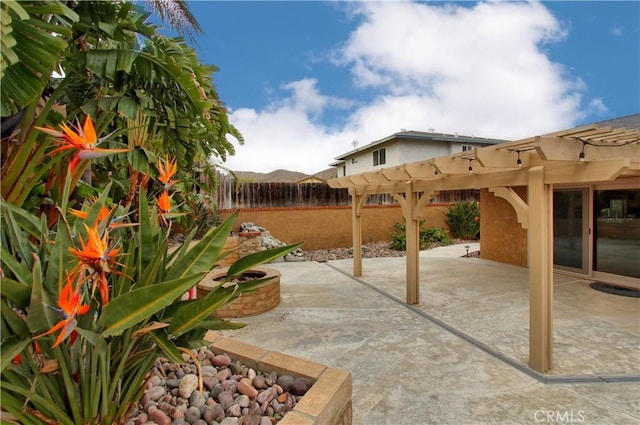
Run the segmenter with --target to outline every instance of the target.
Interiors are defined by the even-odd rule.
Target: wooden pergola
[[[406,303],[419,304],[419,222],[422,218],[423,207],[441,191],[469,189],[487,189],[496,196],[505,199],[514,208],[519,224],[527,230],[530,303],[529,345],[529,367],[540,372],[552,370],[553,340],[553,186],[558,185],[582,183],[591,184],[627,177],[640,176],[640,130],[590,125],[481,148],[461,153],[329,180],[328,184],[334,188],[348,188],[352,200],[353,276],[362,276],[362,239],[361,214],[368,195],[389,193],[399,202],[406,222]],[[522,199],[512,188],[519,186],[527,186],[527,199]]]

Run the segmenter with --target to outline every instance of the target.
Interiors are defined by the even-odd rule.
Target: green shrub
[[[474,201],[460,201],[450,206],[446,214],[446,223],[449,227],[451,234],[455,237],[468,240],[479,239],[480,227],[480,211],[479,204]]]
[[[446,245],[451,244],[447,234],[448,233],[444,228],[438,227],[422,228],[423,223],[421,220],[420,225],[420,233],[419,237],[420,245],[420,249],[429,249],[433,244]],[[393,225],[400,230],[392,233],[390,247],[396,250],[406,250],[406,224],[398,222]]]

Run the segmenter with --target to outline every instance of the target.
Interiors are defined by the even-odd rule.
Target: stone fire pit
[[[221,318],[235,318],[252,316],[263,313],[272,309],[279,305],[280,301],[280,272],[273,269],[261,267],[257,267],[244,272],[238,284],[241,285],[245,280],[267,278],[268,280],[258,286],[250,292],[241,294],[234,302],[223,308],[218,310],[215,315]],[[207,295],[210,290],[214,287],[220,285],[227,275],[228,267],[215,269],[206,275],[204,279],[197,285],[197,297],[201,298]]]

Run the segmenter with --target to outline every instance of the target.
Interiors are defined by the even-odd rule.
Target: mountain
[[[311,176],[315,176],[323,180],[327,180],[337,176],[335,168],[329,168],[329,169],[310,175],[298,172],[280,169],[267,173],[262,173],[247,171],[235,171],[235,173],[241,181],[250,182],[277,182],[294,183],[309,177]]]

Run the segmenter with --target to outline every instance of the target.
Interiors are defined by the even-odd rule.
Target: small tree
[[[475,239],[479,239],[480,227],[480,211],[479,204],[475,201],[461,201],[455,203],[448,208],[445,221],[454,237],[470,240]]]

